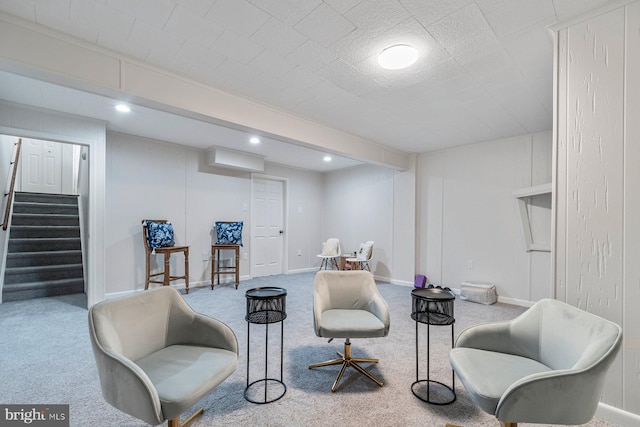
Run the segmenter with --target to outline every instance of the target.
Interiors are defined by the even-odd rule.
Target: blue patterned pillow
[[[147,236],[149,246],[153,249],[161,247],[170,247],[175,245],[173,228],[170,222],[164,223],[149,221],[146,222]]]
[[[243,247],[242,240],[242,230],[243,224],[242,220],[237,222],[226,223],[224,222],[215,222],[216,232],[216,244],[238,244]]]

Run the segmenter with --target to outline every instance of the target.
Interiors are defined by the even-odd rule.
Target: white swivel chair
[[[526,423],[574,425],[587,423],[593,416],[597,408],[607,371],[620,349],[622,340],[622,329],[616,324],[557,300],[545,299],[538,302],[514,320],[476,326],[463,330],[450,354],[450,363],[473,401],[484,411],[495,416],[505,427],[516,427],[518,422]]]
[[[368,241],[365,243],[361,243],[360,248],[355,257],[347,258],[346,261],[351,265],[353,269],[360,270],[364,270],[371,271],[369,263],[373,255],[373,251],[374,241]]]
[[[335,269],[339,271],[339,260],[341,256],[341,247],[338,238],[329,238],[327,242],[323,243],[323,248],[322,253],[316,256],[322,259],[321,264],[319,270]]]
[[[376,284],[371,273],[364,271],[319,271],[316,275],[314,283],[314,304],[313,311],[315,332],[317,336],[331,339],[336,338],[345,338],[344,354],[338,352],[340,358],[324,362],[309,365],[309,369],[332,365],[342,365],[341,369],[330,391],[335,392],[340,381],[347,367],[352,367],[382,388],[383,383],[359,365],[359,363],[377,363],[379,359],[361,358],[355,358],[351,356],[351,347],[350,338],[365,338],[384,337],[389,334],[390,318],[388,305],[379,292]]]
[[[155,426],[169,420],[168,427],[181,427],[179,417],[232,374],[237,367],[238,345],[234,332],[224,323],[193,311],[175,288],[161,287],[130,296],[100,302],[90,308],[88,316],[90,337],[98,371],[103,396],[108,403],[120,410]],[[186,425],[204,411],[200,408],[181,425]]]

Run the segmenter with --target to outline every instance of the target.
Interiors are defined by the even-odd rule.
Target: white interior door
[[[62,144],[56,142],[30,139],[24,139],[23,142],[20,162],[21,172],[21,191],[58,194],[62,193]]]
[[[283,256],[283,191],[284,185],[282,181],[253,178],[253,185],[252,205],[253,213],[253,227],[252,276],[255,277],[282,274],[283,270],[282,260]]]

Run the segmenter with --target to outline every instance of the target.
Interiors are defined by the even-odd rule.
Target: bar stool
[[[185,288],[187,295],[189,292],[189,246],[175,246],[175,245],[160,247],[151,247],[149,232],[147,225],[150,222],[164,224],[168,224],[168,220],[152,220],[142,219],[143,232],[142,234],[146,255],[146,267],[145,290],[149,288],[149,283],[157,283],[168,287],[171,281],[181,279],[185,279]],[[184,253],[184,275],[180,276],[175,276],[170,274],[170,258],[173,253]],[[151,254],[162,254],[164,257],[164,267],[162,272],[151,274],[150,270]],[[153,280],[151,279],[158,276],[163,276],[161,280]]]

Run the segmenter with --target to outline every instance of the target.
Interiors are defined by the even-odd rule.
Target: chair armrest
[[[208,316],[193,311],[189,308],[188,312],[181,312],[178,319],[173,319],[169,322],[171,329],[167,335],[167,340],[168,344],[179,344],[196,345],[214,348],[224,349],[238,354],[238,343],[236,335],[230,327],[223,322]]]
[[[150,379],[139,366],[130,360],[116,353],[105,349],[96,342],[95,337],[91,333],[91,341],[100,379],[102,395],[107,402],[118,409],[137,418],[141,419],[152,425],[163,424],[164,418],[158,394]]]
[[[455,343],[455,347],[475,348],[476,349],[506,353],[511,353],[511,321],[506,321],[502,322],[498,322],[473,326],[462,331],[457,338]]]
[[[384,336],[388,335],[390,324],[390,313],[389,309],[388,304],[384,298],[377,292],[373,297],[369,303],[368,307],[368,311],[374,314],[385,326],[385,331]]]
[[[605,375],[600,369],[583,371],[569,370],[553,371],[530,375],[513,384],[503,395],[496,408],[496,417],[503,422],[513,422],[574,425],[587,423],[595,415],[605,378]]]

